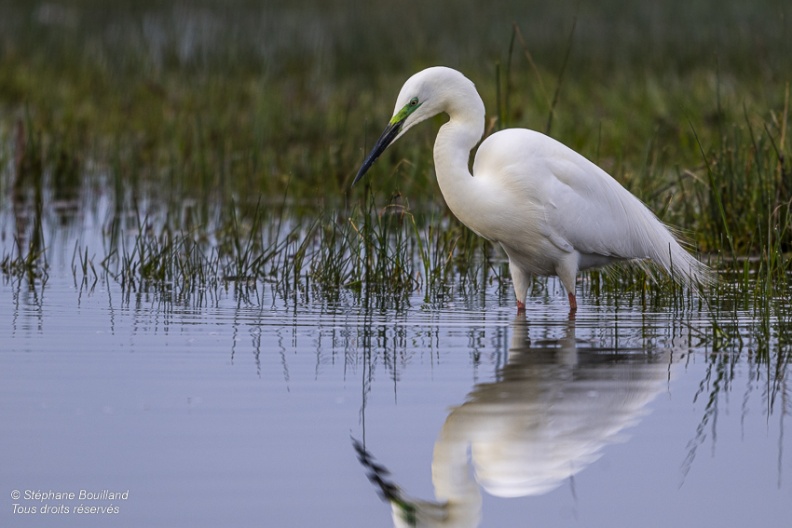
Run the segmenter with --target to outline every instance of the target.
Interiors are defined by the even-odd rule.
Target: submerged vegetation
[[[372,169],[368,184],[348,188],[362,157],[385,121],[399,86],[412,72],[435,63],[456,67],[476,81],[487,106],[490,131],[514,125],[544,130],[604,167],[667,222],[684,228],[686,238],[723,277],[705,301],[717,310],[736,306],[788,311],[790,255],[792,251],[792,142],[790,138],[790,7],[784,2],[668,2],[636,6],[610,0],[587,6],[576,2],[438,2],[272,1],[186,2],[77,0],[58,2],[0,1],[0,213],[3,219],[0,269],[5,276],[45,281],[55,226],[71,228],[70,265],[76,279],[111,278],[128,291],[152,288],[177,301],[231,284],[242,293],[254,284],[268,283],[286,299],[298,294],[335,298],[343,294],[380,307],[403,303],[417,290],[427,302],[442,302],[451,287],[472,292],[507,281],[503,257],[447,213],[433,176],[430,147],[438,122],[424,125]],[[653,282],[642,269],[589,273],[583,287],[593,296],[633,295],[645,304],[661,299],[690,301],[668,281]],[[100,237],[85,236],[87,218]]]

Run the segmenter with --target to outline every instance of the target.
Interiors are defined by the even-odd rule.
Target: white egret
[[[434,161],[437,180],[448,207],[459,220],[479,235],[501,245],[508,257],[518,308],[523,310],[532,274],[558,276],[567,292],[571,312],[576,311],[575,282],[578,271],[636,259],[649,259],[661,267],[680,283],[693,288],[710,281],[707,267],[683,249],[669,229],[639,200],[603,170],[580,154],[546,135],[527,129],[506,129],[490,135],[480,144],[473,163],[473,175],[469,168],[470,153],[483,136],[485,129],[485,107],[473,83],[458,71],[445,67],[430,67],[410,77],[400,91],[392,118],[359,170],[353,184],[360,180],[386,148],[413,126],[440,113],[446,113],[450,119],[439,130],[434,147]]]

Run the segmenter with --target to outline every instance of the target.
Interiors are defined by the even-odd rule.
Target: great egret
[[[571,312],[576,312],[575,282],[578,271],[635,259],[651,259],[680,283],[693,288],[710,282],[708,268],[684,250],[669,229],[640,201],[603,170],[581,155],[546,135],[527,129],[506,129],[490,135],[479,146],[473,165],[473,175],[469,169],[470,153],[485,131],[485,107],[473,83],[458,71],[445,67],[431,67],[415,74],[406,81],[398,96],[392,118],[359,170],[353,184],[360,180],[386,148],[413,126],[440,113],[447,113],[450,119],[439,130],[434,147],[434,161],[437,180],[448,207],[459,220],[479,235],[501,245],[507,255],[519,311],[524,309],[531,275],[558,275],[567,292]]]

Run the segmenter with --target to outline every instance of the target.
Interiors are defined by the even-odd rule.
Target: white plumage
[[[546,135],[528,129],[508,129],[492,134],[481,143],[475,157],[472,176],[468,167],[471,152],[485,131],[485,108],[473,83],[456,70],[444,67],[432,67],[415,74],[404,84],[396,102],[394,116],[359,171],[355,183],[361,178],[387,146],[416,124],[439,113],[447,113],[450,119],[439,130],[434,148],[435,169],[439,185],[448,206],[458,219],[479,235],[500,244],[508,256],[518,307],[523,309],[532,274],[558,276],[567,291],[571,310],[576,310],[575,281],[578,271],[627,260],[650,259],[680,283],[693,288],[710,281],[708,269],[681,246],[669,229],[639,200],[603,170],[581,155]]]

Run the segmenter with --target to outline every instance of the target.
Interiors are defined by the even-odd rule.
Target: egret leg
[[[579,255],[575,252],[571,252],[556,266],[556,272],[568,294],[568,299],[570,307],[570,313],[573,314],[577,311],[577,305],[575,293],[575,286],[578,269]]]
[[[572,313],[576,312],[577,308],[576,298],[575,294],[570,292],[569,294],[568,292],[568,298],[570,306],[570,313]]]
[[[518,313],[521,313],[525,311],[525,302],[531,281],[531,275],[525,272],[517,265],[515,261],[510,258],[509,261],[509,268],[517,301]]]

